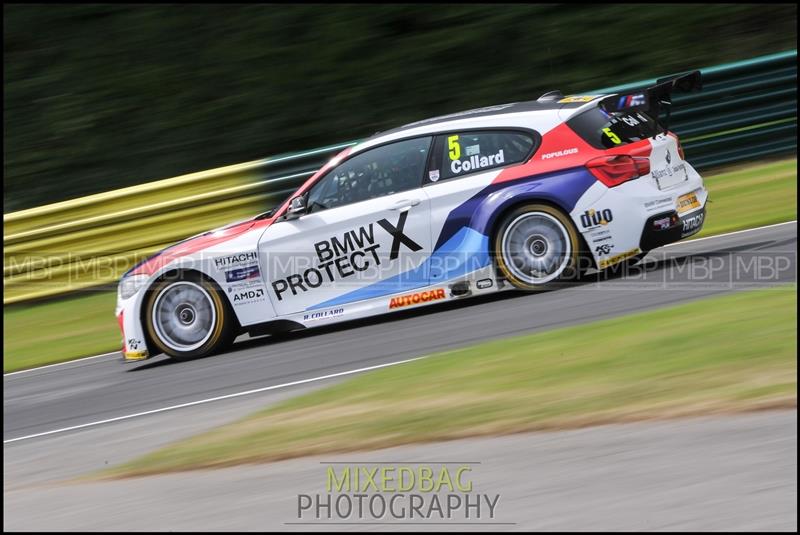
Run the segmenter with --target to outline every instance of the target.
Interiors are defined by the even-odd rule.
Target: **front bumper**
[[[140,316],[140,310],[142,295],[146,292],[138,292],[137,294],[125,300],[118,300],[116,311],[117,319],[122,337],[122,345],[121,352],[123,357],[126,362],[136,362],[144,360],[152,356],[147,346],[145,337],[141,323],[138,319]]]
[[[139,361],[147,359],[150,356],[147,350],[142,351],[123,351],[123,356],[125,361]]]

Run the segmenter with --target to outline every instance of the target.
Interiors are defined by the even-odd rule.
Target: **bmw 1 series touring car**
[[[600,270],[625,262],[634,262],[651,250],[698,233],[704,224],[707,193],[702,178],[685,159],[678,137],[661,122],[658,114],[669,107],[671,91],[700,89],[700,75],[694,71],[627,94],[566,96],[554,91],[535,100],[487,107],[425,120],[374,135],[335,156],[277,208],[259,216],[187,239],[134,266],[120,281],[116,314],[123,336],[123,354],[126,360],[141,360],[160,353],[179,358],[202,356],[225,349],[240,333],[265,334],[314,327],[510,289],[536,290],[578,277],[587,266]]]

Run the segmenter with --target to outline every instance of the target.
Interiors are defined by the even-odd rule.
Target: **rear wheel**
[[[529,204],[514,210],[503,219],[494,238],[494,251],[499,271],[510,283],[519,288],[527,290],[534,290],[546,288],[557,282],[576,279],[581,267],[579,263],[582,242],[568,217],[558,210],[548,205],[540,204]]]
[[[150,340],[163,352],[172,357],[183,358],[201,357],[222,349],[231,343],[235,335],[234,325],[235,321],[224,298],[214,284],[199,276],[186,274],[179,275],[159,281],[151,288],[145,301],[145,323]]]

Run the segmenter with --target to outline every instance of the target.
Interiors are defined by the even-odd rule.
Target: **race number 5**
[[[451,160],[458,160],[461,154],[460,147],[458,140],[459,136],[458,135],[448,136],[448,142],[449,156]]]
[[[611,131],[610,127],[605,127],[607,128],[603,128],[603,131],[614,144],[620,144],[621,142],[620,138],[612,131]]]

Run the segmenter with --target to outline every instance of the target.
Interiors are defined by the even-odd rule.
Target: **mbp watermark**
[[[382,462],[378,463],[323,463],[321,491],[314,493],[298,494],[296,504],[296,521],[289,524],[346,523],[428,523],[488,523],[499,524],[498,517],[501,494],[479,486],[476,482],[476,469],[481,463],[403,463]]]

